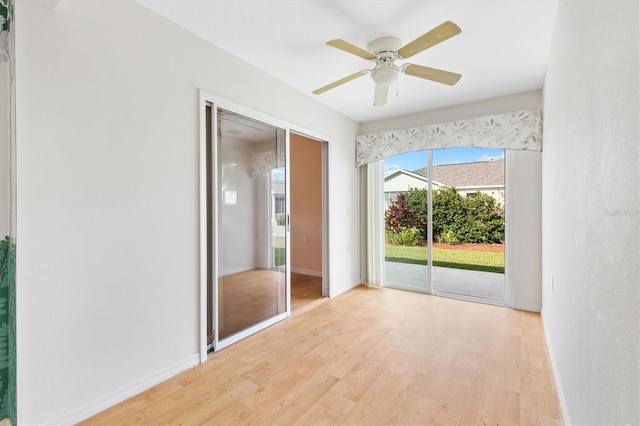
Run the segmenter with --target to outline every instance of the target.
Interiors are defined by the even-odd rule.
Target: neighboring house
[[[423,175],[402,169],[399,169],[385,177],[384,183],[385,203],[385,208],[394,200],[398,194],[406,192],[411,188],[426,189],[428,185],[428,179]],[[433,190],[437,190],[444,185],[441,183],[434,180],[433,183]]]
[[[499,161],[481,161],[483,162],[464,163],[432,166],[433,190],[438,190],[442,188],[455,188],[457,192],[463,196],[474,197],[479,193],[484,193],[492,196],[502,205],[504,205],[505,186],[504,181],[504,163]],[[411,188],[427,188],[427,168],[422,168],[412,172],[400,169],[386,176],[384,185],[385,199],[387,206],[400,192],[406,192]]]

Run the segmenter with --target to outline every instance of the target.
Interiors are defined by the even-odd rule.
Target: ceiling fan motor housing
[[[368,44],[367,49],[369,51],[376,54],[377,58],[376,61],[377,65],[375,69],[371,72],[371,76],[375,83],[382,85],[389,86],[397,81],[397,67],[394,62],[397,57],[396,51],[402,46],[401,40],[395,37],[384,37],[374,40]]]
[[[381,37],[370,42],[367,47],[367,50],[375,54],[379,57],[383,56],[388,54],[394,58],[395,58],[395,53],[402,45],[401,40],[395,37]]]

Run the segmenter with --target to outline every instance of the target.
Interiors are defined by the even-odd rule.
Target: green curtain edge
[[[11,238],[7,235],[0,243],[0,419],[9,417],[13,425],[17,425],[15,392],[16,386],[16,333],[15,320],[16,316],[15,299],[15,244],[11,242]]]

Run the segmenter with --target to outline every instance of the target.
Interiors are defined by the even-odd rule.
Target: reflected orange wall
[[[290,201],[291,217],[291,265],[293,272],[321,274],[322,270],[322,143],[299,135],[291,134],[290,157],[291,197]],[[303,243],[306,235],[307,243]]]

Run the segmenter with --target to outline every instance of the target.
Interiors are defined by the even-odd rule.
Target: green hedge
[[[444,188],[432,193],[433,201],[433,237],[434,241],[453,244],[462,243],[504,243],[504,209],[494,198],[487,194],[479,193],[474,197],[463,197],[453,188]],[[426,239],[427,231],[427,189],[410,188],[407,193],[400,193],[385,212],[385,228],[388,233],[397,234],[404,232],[404,230],[414,228],[418,230],[422,239]],[[392,239],[387,240],[393,243]]]

